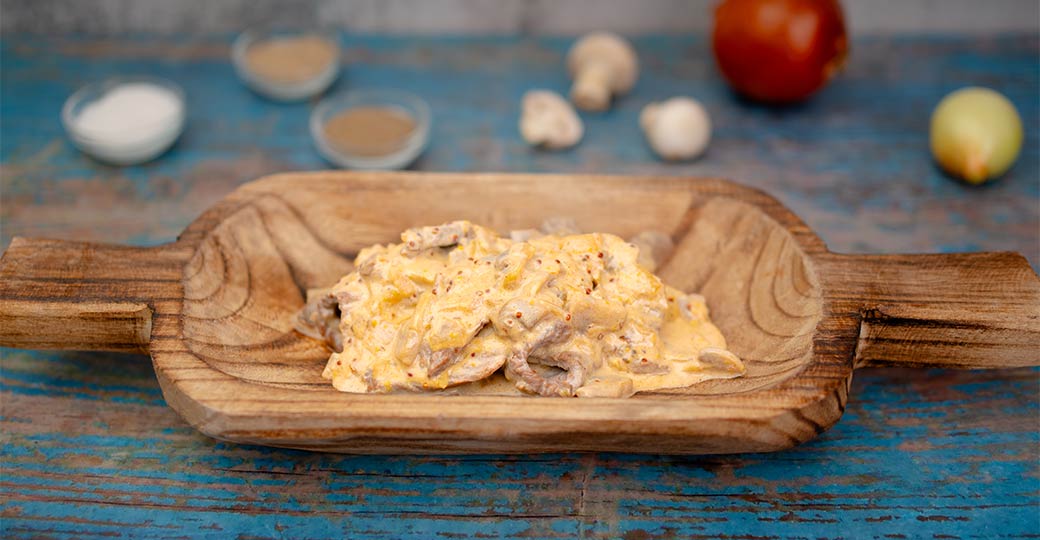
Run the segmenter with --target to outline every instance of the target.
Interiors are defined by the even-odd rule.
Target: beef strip
[[[294,326],[297,331],[309,337],[325,341],[327,345],[337,352],[343,352],[343,337],[339,327],[340,321],[340,312],[338,300],[326,290],[312,292],[308,290],[308,301],[302,310],[298,313]]]
[[[569,338],[571,327],[561,320],[551,319],[540,324],[529,340],[523,341],[511,352],[506,360],[506,377],[516,385],[520,390],[545,396],[574,396],[577,389],[583,385],[588,374],[587,362],[577,354],[567,352],[554,356],[538,354],[541,349]],[[531,367],[531,362],[539,364],[560,368],[562,372],[556,375],[544,376]]]
[[[472,238],[474,233],[473,226],[469,222],[457,221],[437,226],[423,227],[410,229],[404,232],[401,237],[405,247],[405,251],[412,254],[418,253],[428,249],[440,247],[449,247],[457,244],[464,239]]]

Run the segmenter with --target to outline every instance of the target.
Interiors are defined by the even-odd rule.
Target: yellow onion
[[[1023,129],[1020,117],[1013,104],[1001,94],[993,90],[979,87],[968,87],[949,93],[938,105],[931,116],[930,141],[932,154],[940,166],[947,172],[970,183],[979,184],[1000,176],[1010,168],[1018,157],[1023,142]]]

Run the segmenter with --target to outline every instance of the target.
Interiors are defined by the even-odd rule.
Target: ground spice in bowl
[[[336,60],[336,45],[321,36],[302,36],[271,38],[251,44],[246,51],[246,66],[257,76],[280,83],[291,83],[305,81],[318,76]]]
[[[278,30],[247,30],[240,34],[231,47],[231,58],[240,79],[259,94],[277,101],[297,101],[315,96],[325,91],[336,79],[339,74],[339,42],[334,34],[315,31],[288,33]]]
[[[388,106],[359,106],[346,109],[328,119],[323,126],[324,135],[328,142],[341,151],[355,156],[372,157],[389,155],[403,148],[415,130],[417,123],[412,116],[400,108]]]
[[[359,89],[326,98],[313,109],[310,120],[310,132],[319,153],[332,164],[343,168],[370,170],[388,170],[406,168],[425,150],[429,140],[432,119],[429,108],[423,99],[409,92],[393,89]]]

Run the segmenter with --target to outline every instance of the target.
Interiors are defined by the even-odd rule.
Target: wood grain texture
[[[111,354],[0,350],[0,536],[7,538],[285,538],[399,538],[413,540],[458,537],[636,539],[719,538],[806,539],[1035,538],[1040,470],[1040,379],[1036,370],[857,369],[843,420],[811,442],[781,453],[704,457],[572,453],[525,456],[340,456],[223,443],[200,435],[164,402],[148,357]],[[878,253],[1012,250],[1040,262],[1040,141],[1037,122],[1024,122],[1026,142],[1017,165],[999,182],[978,190],[949,181],[932,165],[927,152],[927,112],[948,90],[979,83],[1002,90],[1028,120],[1040,111],[1037,37],[900,37],[854,41],[847,70],[812,101],[794,110],[761,109],[734,98],[716,76],[704,35],[640,37],[635,47],[647,61],[635,91],[607,114],[586,117],[587,139],[570,153],[529,152],[515,131],[515,101],[532,84],[566,91],[568,80],[560,67],[569,39],[429,39],[344,36],[347,73],[339,87],[396,86],[417,91],[437,110],[430,147],[416,166],[421,169],[580,172],[734,177],[777,196],[838,252]],[[171,242],[188,223],[239,184],[276,171],[324,168],[308,137],[308,105],[270,105],[245,90],[232,75],[226,52],[230,36],[189,35],[100,39],[66,35],[31,38],[5,33],[0,43],[0,245],[19,235],[141,245]],[[116,169],[91,161],[68,144],[54,115],[68,94],[84,82],[127,72],[152,74],[178,80],[190,97],[188,131],[168,155],[146,166]],[[705,103],[718,125],[710,152],[694,163],[658,164],[634,127],[643,103],[675,94],[690,94]]]
[[[4,253],[0,269],[0,279],[4,293],[0,301],[0,330],[9,346],[39,349],[97,350],[124,352],[147,352],[152,328],[152,305],[179,297],[185,252],[174,249],[147,249],[77,242],[16,238]]]
[[[355,452],[547,452],[565,450],[620,450],[693,454],[780,450],[804,442],[831,426],[844,410],[856,354],[864,364],[879,354],[888,362],[973,367],[1014,367],[1040,364],[1040,322],[1033,313],[1040,300],[1040,282],[1024,260],[992,255],[924,257],[924,273],[919,282],[913,257],[868,261],[857,270],[856,257],[835,257],[801,221],[766,194],[722,180],[605,176],[330,172],[271,176],[241,187],[189,226],[179,240],[148,262],[149,250],[123,250],[116,270],[69,262],[68,253],[95,253],[84,246],[38,243],[38,254],[27,254],[22,242],[0,261],[0,299],[17,301],[1,305],[5,319],[18,320],[25,301],[40,295],[44,300],[64,299],[79,309],[64,321],[73,348],[92,333],[96,322],[78,314],[102,301],[143,301],[154,313],[149,349],[167,401],[199,430],[218,439],[317,450]],[[293,320],[309,288],[328,286],[350,268],[350,260],[363,246],[394,241],[402,229],[464,218],[502,230],[530,228],[554,216],[572,216],[583,230],[611,232],[625,238],[645,229],[669,232],[677,247],[660,272],[674,287],[705,295],[717,323],[747,367],[746,377],[623,399],[587,400],[483,396],[359,395],[334,391],[319,375],[329,352],[323,344],[292,331]],[[0,343],[11,346],[35,343],[22,325],[0,330]],[[56,290],[35,283],[49,274],[60,276],[68,288]],[[883,330],[897,324],[876,314],[898,312],[901,335]],[[959,298],[971,302],[971,310],[948,306]],[[100,338],[86,349],[103,349],[112,344]],[[976,341],[963,338],[965,324],[970,326]],[[28,310],[28,321],[41,319],[36,309]],[[999,287],[978,288],[998,277]],[[80,294],[81,279],[92,288]],[[939,344],[922,349],[917,342]]]
[[[1014,253],[973,253],[955,255],[850,257],[840,258],[829,266],[830,271],[850,287],[863,286],[858,283],[865,277],[867,281],[867,303],[862,309],[863,320],[855,360],[857,366],[901,365],[905,366],[990,367],[1035,365],[1040,359],[1040,293],[1036,275],[1022,255]]]
[[[276,176],[246,186],[186,230],[180,243],[201,242],[186,272],[182,342],[158,337],[153,353],[159,378],[171,403],[181,404],[188,420],[217,438],[335,451],[369,452],[548,451],[567,449],[637,449],[653,435],[655,451],[690,453],[787,447],[813,435],[835,420],[846,393],[841,376],[824,377],[791,394],[785,405],[753,407],[751,397],[725,403],[720,396],[775,386],[810,365],[813,329],[821,311],[820,295],[798,240],[775,220],[780,219],[811,249],[823,249],[815,237],[771,198],[726,182],[555,176],[326,173]],[[306,289],[335,282],[361,247],[395,240],[404,228],[465,218],[503,230],[531,227],[552,216],[572,215],[585,230],[602,230],[628,236],[649,228],[671,232],[680,245],[662,271],[673,273],[676,285],[708,294],[723,331],[731,331],[731,348],[748,362],[749,376],[733,385],[715,384],[702,391],[716,397],[697,404],[698,388],[644,395],[632,400],[571,400],[458,396],[449,398],[411,395],[365,396],[337,393],[319,375],[329,351],[290,330]],[[749,421],[766,426],[751,437],[741,425]],[[699,259],[700,276],[688,276],[689,258]],[[777,308],[786,303],[793,316]],[[707,258],[704,249],[718,251]]]

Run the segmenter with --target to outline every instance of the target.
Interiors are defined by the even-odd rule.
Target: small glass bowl
[[[338,76],[340,69],[341,49],[338,37],[334,32],[322,30],[295,30],[264,28],[253,28],[242,32],[233,42],[231,53],[233,66],[240,79],[255,92],[272,100],[288,102],[303,100],[325,92]],[[305,36],[318,36],[335,46],[335,56],[326,68],[312,78],[303,81],[285,82],[267,79],[249,69],[246,57],[249,47],[257,43],[272,39]]]
[[[69,138],[78,149],[100,161],[122,166],[144,163],[159,156],[171,147],[183,131],[186,117],[186,101],[184,92],[181,87],[169,80],[148,76],[120,76],[85,85],[72,94],[64,103],[61,114],[62,124]],[[97,100],[116,87],[124,84],[143,83],[152,84],[163,88],[174,94],[180,102],[180,111],[173,119],[156,124],[148,136],[132,140],[124,138],[120,140],[88,133],[79,127],[75,121],[84,107]]]
[[[326,160],[339,167],[354,169],[384,170],[401,169],[411,164],[424,150],[427,146],[431,124],[430,110],[425,101],[413,94],[404,91],[388,89],[371,89],[351,91],[324,99],[312,112],[310,118],[310,132],[319,152]],[[377,107],[385,107],[399,110],[412,118],[415,123],[415,128],[398,150],[385,155],[375,156],[354,155],[334,145],[325,135],[324,125],[330,119],[344,110],[362,106]]]

